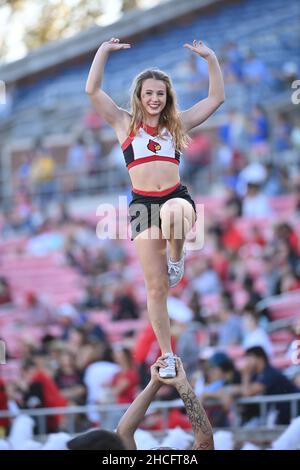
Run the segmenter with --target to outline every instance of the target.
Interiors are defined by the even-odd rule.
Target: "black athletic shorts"
[[[161,225],[160,210],[163,204],[167,201],[174,198],[181,198],[187,200],[192,206],[196,215],[196,206],[188,191],[186,186],[180,184],[177,188],[166,195],[162,196],[145,196],[132,191],[132,199],[129,205],[129,212],[132,234],[132,240],[140,233],[154,225],[158,226],[161,230]]]

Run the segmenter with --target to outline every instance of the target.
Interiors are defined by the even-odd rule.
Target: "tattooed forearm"
[[[205,411],[200,401],[196,396],[191,386],[188,383],[178,384],[177,388],[178,392],[184,403],[187,413],[192,425],[196,440],[195,444],[194,449],[204,450],[213,449],[213,435],[211,426]]]

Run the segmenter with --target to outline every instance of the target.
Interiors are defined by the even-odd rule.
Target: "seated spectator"
[[[22,386],[23,388],[23,406],[26,408],[48,408],[63,407],[67,405],[67,401],[63,395],[62,395],[54,381],[44,370],[40,369],[32,359],[28,359],[23,363],[21,372],[23,380]],[[47,417],[46,422],[46,433],[57,432],[57,431],[61,422],[61,416],[57,415]]]
[[[87,368],[85,369],[83,381],[87,389],[87,404],[92,405],[104,403],[108,400],[110,401],[110,385],[114,376],[120,371],[120,366],[116,364],[113,357],[111,348],[104,344],[99,343],[93,346],[93,355]],[[93,423],[98,423],[103,421],[103,416],[100,417],[98,412],[89,410],[88,415],[89,420]]]
[[[26,311],[28,318],[28,322],[34,325],[40,325],[40,326],[49,324],[53,320],[54,316],[54,312],[52,311],[52,307],[44,300],[42,295],[38,295],[38,294],[32,291],[28,291],[25,295],[25,300],[24,298],[25,303],[24,308]]]
[[[41,146],[37,146],[34,153],[34,158],[31,166],[31,170],[30,177],[35,191],[38,195],[42,207],[49,203],[49,199],[53,197],[55,193],[56,187],[55,179],[56,171],[56,163],[53,157],[49,151]]]
[[[281,152],[290,149],[290,140],[291,126],[287,114],[282,112],[278,112],[276,118],[276,123],[273,130],[274,136],[274,146],[276,152]]]
[[[220,241],[224,247],[228,250],[233,251],[238,251],[245,242],[244,237],[239,229],[236,225],[236,219],[231,216],[227,216],[222,222],[219,226],[220,234]]]
[[[70,404],[77,405],[83,405],[85,402],[85,387],[83,381],[82,373],[77,370],[75,363],[75,358],[71,352],[65,350],[61,354],[59,358],[58,368],[55,374],[54,379],[56,384],[60,390],[63,396],[67,399]]]
[[[115,398],[115,403],[131,403],[134,399],[136,395],[138,383],[138,374],[135,368],[132,358],[131,351],[125,347],[116,345],[113,350],[113,356],[116,363],[120,366],[120,370],[113,378],[111,384],[111,390],[112,398]]]
[[[249,296],[249,303],[250,303],[254,305],[263,299],[262,298],[262,297],[255,287],[254,281],[252,277],[248,273],[244,278],[243,282],[243,286],[245,290]],[[260,241],[256,238],[256,243]]]
[[[242,71],[243,79],[246,83],[252,85],[261,83],[268,78],[269,78],[269,74],[266,66],[263,61],[261,61],[251,50],[247,56],[245,61],[242,67]]]
[[[131,319],[139,319],[139,311],[137,303],[130,288],[125,284],[119,284],[117,290],[116,288],[115,297],[111,308],[113,312],[112,320],[116,321],[120,320]]]
[[[250,119],[249,139],[252,148],[255,152],[255,155],[265,155],[266,146],[268,145],[269,133],[269,124],[267,114],[264,108],[260,105],[255,105],[251,112]]]
[[[70,147],[68,152],[67,157],[66,167],[69,172],[80,172],[78,173],[84,172],[87,166],[86,154],[87,152],[86,146],[83,138],[79,137]]]
[[[239,49],[238,44],[233,41],[229,41],[224,44],[224,45],[222,49],[222,56],[227,60],[230,65],[232,72],[233,75],[234,73],[235,80],[233,81],[238,81],[241,79],[242,71],[242,66],[243,60],[241,52]]]
[[[267,355],[264,349],[260,346],[254,346],[246,350],[246,364],[242,372],[242,379],[241,392],[244,397],[259,395],[277,395],[295,393],[299,393],[300,391],[281,371],[271,366]],[[290,404],[286,402],[280,402],[271,407],[277,411],[276,424],[289,424],[290,420]]]
[[[202,259],[197,262],[197,264],[194,268],[193,278],[192,285],[193,289],[200,295],[211,294],[218,294],[221,290],[221,283],[218,275],[214,269],[213,269],[210,260]]]
[[[272,344],[268,335],[264,329],[259,325],[259,317],[251,307],[244,310],[242,319],[243,333],[243,340],[242,344],[245,350],[246,349],[256,346],[262,347],[268,356],[271,357],[273,349]]]
[[[217,341],[217,345],[221,347],[237,344],[240,344],[242,337],[242,325],[241,318],[235,314],[230,303],[223,298],[222,304],[218,310],[218,315],[217,334],[218,338]]]
[[[241,383],[241,376],[230,357],[226,354],[222,352],[215,352],[208,361],[207,369],[208,383],[204,385],[200,397],[203,401],[210,420],[213,426],[228,426],[231,424],[229,415],[232,403],[231,388]],[[197,384],[195,384],[195,388],[197,388]]]
[[[289,246],[290,246],[294,256],[300,256],[300,241],[298,235],[295,230],[289,223],[285,222],[284,223],[280,223],[275,229],[275,234],[278,239],[284,241],[288,242]]]
[[[249,218],[258,218],[267,217],[272,215],[272,211],[268,201],[268,198],[261,192],[261,188],[259,184],[255,183],[250,183],[249,181],[246,195],[243,200],[242,211],[243,216]]]
[[[248,187],[248,184],[253,184],[262,187],[266,181],[267,175],[267,171],[265,165],[257,161],[249,164],[243,167],[238,176],[237,189],[238,194],[242,197],[246,195]]]
[[[182,65],[180,72],[183,76],[185,82],[189,91],[199,91],[207,88],[208,82],[208,69],[207,65],[205,61],[201,60],[201,58],[194,54],[190,54],[187,59]]]

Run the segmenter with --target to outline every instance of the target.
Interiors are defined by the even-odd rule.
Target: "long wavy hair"
[[[162,131],[165,127],[171,133],[176,150],[183,151],[188,144],[190,139],[184,129],[179,114],[176,97],[170,77],[165,73],[158,69],[149,69],[140,73],[134,80],[131,91],[131,106],[132,118],[129,130],[129,133],[133,132],[137,133],[142,122],[145,122],[146,115],[141,103],[141,91],[143,83],[146,79],[154,79],[163,81],[166,86],[166,104],[161,113],[158,125],[158,135],[163,139]]]

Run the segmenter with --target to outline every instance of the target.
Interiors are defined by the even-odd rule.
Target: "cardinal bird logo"
[[[149,139],[149,141],[147,147],[150,151],[156,153],[160,150],[161,150],[161,145],[157,142],[156,142],[153,140]]]

